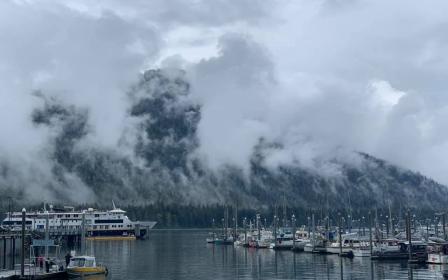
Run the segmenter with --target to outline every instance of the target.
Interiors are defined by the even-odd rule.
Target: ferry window
[[[62,215],[57,215],[57,218],[62,218],[64,216]]]
[[[65,217],[68,218],[71,216],[68,214],[66,214]]]
[[[73,217],[78,217],[78,214],[74,214]]]
[[[99,217],[99,214],[95,214],[95,217]]]

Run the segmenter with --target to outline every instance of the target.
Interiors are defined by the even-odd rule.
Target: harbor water
[[[120,241],[98,241],[88,242],[88,246],[99,262],[106,264],[110,270],[107,279],[127,279],[131,280],[164,279],[308,279],[443,279],[442,271],[446,268],[439,265],[429,265],[409,266],[407,261],[382,262],[372,261],[368,258],[356,258],[352,259],[340,258],[336,255],[320,255],[304,253],[295,253],[288,251],[274,251],[270,249],[258,249],[237,247],[226,245],[216,245],[206,244],[207,231],[194,230],[155,230],[151,232],[148,240]]]

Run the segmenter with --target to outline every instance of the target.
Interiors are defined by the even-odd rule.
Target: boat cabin
[[[96,267],[96,261],[95,257],[89,256],[78,256],[71,258],[68,268],[69,267]]]

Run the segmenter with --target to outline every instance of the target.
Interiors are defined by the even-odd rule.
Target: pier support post
[[[409,261],[413,260],[412,259],[412,241],[411,224],[411,218],[410,211],[408,210],[407,214],[408,224],[407,222],[408,230],[408,234],[409,246],[408,250],[409,256]]]
[[[6,269],[6,249],[7,245],[6,241],[6,237],[4,235],[3,240],[3,269]]]
[[[342,256],[342,227],[341,229],[342,223],[342,219],[340,215],[339,220],[338,232],[339,240],[339,255]],[[342,271],[342,268],[341,269]]]
[[[21,240],[21,275],[22,279],[24,277],[25,263],[25,235],[26,217],[26,210],[24,207],[22,210],[22,221]]]
[[[373,255],[373,251],[372,236],[372,218],[370,210],[368,214],[369,216],[368,220],[369,222],[369,238],[370,252],[371,256]]]
[[[11,254],[11,269],[14,269],[15,263],[15,256],[16,248],[15,244],[16,240],[14,236],[13,235],[11,242],[12,242],[11,247],[12,245]]]
[[[273,230],[274,244],[277,245],[277,217],[278,216],[274,215],[274,226]]]
[[[46,220],[45,229],[45,242],[48,243],[49,237],[49,212],[47,211],[45,211],[46,217],[45,215]],[[48,259],[49,249],[46,243],[45,250],[45,260],[47,260]]]
[[[244,232],[244,246],[247,246],[247,227],[246,218],[245,216],[243,220]]]
[[[85,253],[85,214],[83,210],[82,216],[81,233],[81,254],[84,255]]]

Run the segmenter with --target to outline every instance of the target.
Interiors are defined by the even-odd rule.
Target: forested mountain
[[[0,189],[4,195],[19,201],[35,203],[46,197],[47,201],[57,201],[71,203],[95,203],[107,205],[113,200],[123,206],[130,205],[170,204],[179,205],[237,204],[241,207],[254,208],[283,203],[293,207],[318,208],[324,205],[333,208],[352,208],[383,207],[389,204],[405,206],[409,205],[427,208],[442,208],[448,201],[448,188],[420,174],[393,165],[364,153],[354,152],[350,157],[356,160],[344,160],[339,157],[330,158],[323,162],[316,162],[316,169],[301,165],[300,159],[274,166],[265,162],[270,152],[284,149],[283,143],[273,143],[261,138],[253,149],[249,167],[224,164],[218,168],[210,168],[199,154],[198,124],[201,120],[201,105],[190,97],[190,87],[185,72],[177,70],[149,70],[142,75],[138,83],[131,88],[127,95],[129,101],[128,118],[132,132],[124,131],[122,139],[115,150],[90,143],[89,136],[94,129],[89,122],[89,110],[72,105],[41,93],[36,94],[41,100],[41,105],[33,111],[30,120],[35,127],[49,131],[49,144],[41,152],[44,169],[31,166],[17,166],[0,158]],[[329,165],[338,172],[330,175],[319,171]],[[132,150],[127,153],[121,150]]]

